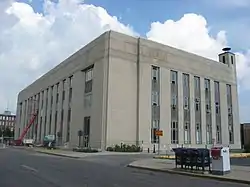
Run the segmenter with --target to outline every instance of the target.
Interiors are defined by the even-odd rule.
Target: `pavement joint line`
[[[235,183],[246,184],[250,185],[250,181],[238,179],[226,178],[218,176],[213,175],[209,175],[194,173],[190,173],[183,171],[175,171],[171,169],[159,169],[146,167],[140,166],[135,166],[130,164],[126,166],[128,167],[138,169],[146,170],[151,171],[166,173],[173,174],[184,175],[194,177],[204,178],[216,180],[222,181]]]
[[[25,165],[21,165],[21,167],[22,167],[33,172],[38,172],[38,170],[29,166]]]

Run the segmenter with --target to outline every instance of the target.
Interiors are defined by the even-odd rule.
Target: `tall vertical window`
[[[195,76],[194,79],[194,81],[195,91],[199,91],[200,89],[200,77]]]
[[[206,113],[206,143],[208,144],[212,144],[212,123],[211,106],[211,95],[210,80],[208,79],[204,79],[205,89],[205,105],[206,109],[205,107]]]
[[[182,73],[183,81],[183,111],[183,115],[184,117],[183,122],[184,128],[183,126],[184,132],[184,143],[186,144],[190,144],[191,142],[191,136],[190,119],[189,101],[190,95],[190,91],[189,78],[189,74]]]
[[[178,122],[176,121],[172,121],[171,124],[171,144],[178,144],[178,138],[179,140],[178,135]]]
[[[88,116],[89,117],[84,117],[84,125],[83,129],[84,139],[84,147],[89,147],[89,143],[90,133],[90,117]]]
[[[221,129],[221,121],[220,104],[220,95],[219,82],[217,81],[214,82],[214,86],[215,102],[215,111],[216,117],[215,115],[216,121],[216,142],[217,144],[221,144],[222,143],[221,132],[222,134]]]
[[[59,99],[59,83],[57,83],[56,86],[56,102],[58,105]]]
[[[54,86],[51,86],[51,109],[52,111],[53,101],[53,93],[54,89],[53,91]]]
[[[67,129],[66,142],[69,142],[70,140],[70,130],[71,116],[71,109],[69,109],[68,112],[68,116],[67,125]]]
[[[61,112],[61,116],[60,125],[60,132],[61,138],[60,136],[60,141],[62,141],[62,139],[64,131],[63,132],[64,128],[63,130],[64,115],[64,111],[62,108]]]
[[[178,115],[179,110],[178,109],[178,72],[176,71],[171,70],[170,72],[170,76],[171,92],[170,96],[171,98],[171,143],[174,144],[178,144],[179,142],[179,134]]]
[[[56,110],[55,114],[54,118],[55,116],[55,120],[54,131],[55,135],[57,135],[57,112]]]
[[[172,71],[171,69],[171,82],[172,84],[176,84],[177,82],[177,72],[176,71]]]
[[[72,83],[73,75],[69,77],[69,87],[71,88],[72,87]]]
[[[234,143],[234,131],[233,116],[232,98],[232,96],[231,85],[227,84],[226,86],[227,92],[227,97],[228,113],[228,123],[229,139],[229,143],[232,144]]]
[[[69,104],[71,104],[72,98],[72,88],[70,88],[69,91]]]
[[[154,66],[152,68],[152,80],[156,80],[155,81],[159,80],[159,68]]]
[[[62,107],[65,99],[65,89],[66,79],[63,80],[62,89],[63,90],[62,97]]]
[[[196,123],[196,144],[202,144],[202,137],[201,128],[201,124],[200,123]]]
[[[84,107],[86,108],[90,108],[92,105],[92,95],[93,79],[93,68],[90,68],[84,71],[85,77],[85,84],[84,99]]]
[[[41,109],[43,109],[44,101],[44,91],[42,91],[41,102]]]
[[[151,69],[151,75],[152,79],[151,84],[152,84],[151,89],[151,143],[159,143],[159,136],[156,136],[156,131],[159,130],[160,126],[160,88],[160,68],[155,66],[152,66]]]

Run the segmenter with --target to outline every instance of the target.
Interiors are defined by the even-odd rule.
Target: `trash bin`
[[[192,148],[188,148],[184,153],[185,157],[184,155],[185,159],[185,168],[191,168],[192,171],[193,168],[196,164],[196,153],[197,155],[196,149]]]
[[[184,164],[185,164],[184,161],[184,150],[186,149],[182,148],[173,148],[173,150],[175,153],[175,160],[176,168],[179,164],[181,167],[182,169]]]
[[[210,167],[211,162],[210,161],[210,153],[209,149],[202,148],[198,148],[200,149],[197,149],[197,159],[196,168],[198,171],[199,167],[200,169],[201,167],[204,172],[206,167],[207,168],[208,167],[210,172],[211,168]]]

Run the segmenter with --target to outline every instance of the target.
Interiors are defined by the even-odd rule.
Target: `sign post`
[[[163,136],[163,131],[159,129],[155,131],[155,136],[159,137],[158,138],[158,156],[160,153],[160,136]]]

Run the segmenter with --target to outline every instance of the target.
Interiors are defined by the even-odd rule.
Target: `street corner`
[[[232,153],[231,155],[230,153],[230,158],[250,158],[250,153]]]
[[[173,159],[176,157],[173,155],[158,155],[153,157],[155,159]]]

